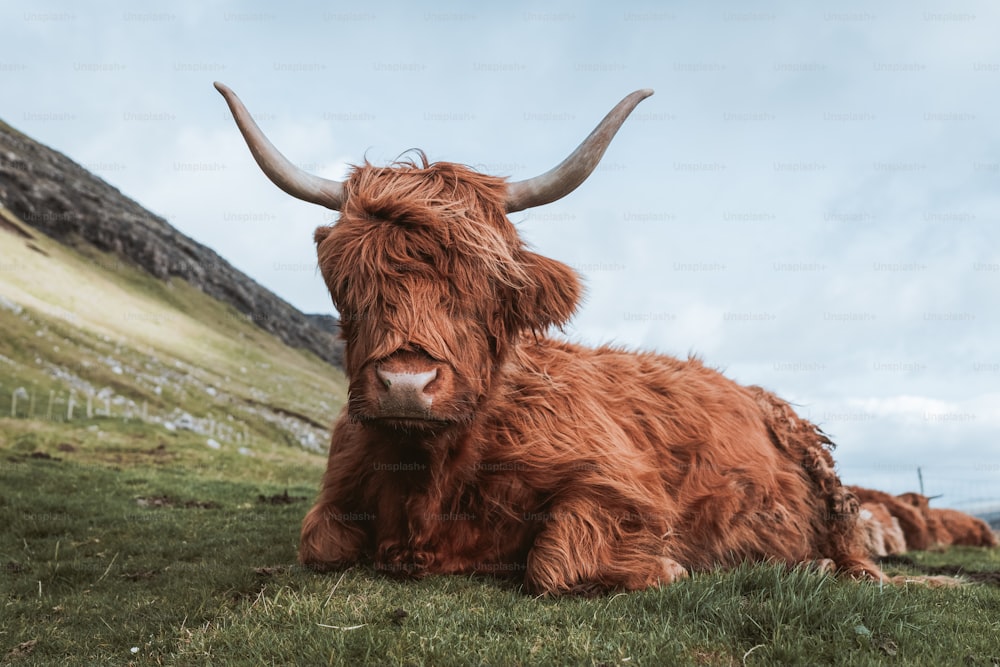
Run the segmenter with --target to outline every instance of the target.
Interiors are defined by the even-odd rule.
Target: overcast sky
[[[517,180],[540,173],[562,160],[622,96],[641,87],[657,90],[627,121],[596,172],[579,190],[558,203],[512,216],[526,240],[539,251],[579,269],[589,293],[566,336],[589,345],[609,342],[678,355],[696,353],[737,380],[774,389],[835,437],[843,478],[899,492],[916,488],[916,467],[922,465],[927,491],[957,502],[1000,492],[1000,23],[996,2],[666,3],[507,3],[490,7],[468,3],[217,2],[188,0],[154,3],[7,0],[0,11],[0,119],[71,157],[306,312],[332,311],[315,263],[312,229],[335,219],[334,213],[288,198],[259,173],[211,81],[222,80],[238,93],[279,148],[297,164],[326,177],[342,177],[351,162],[387,163],[409,148],[423,148],[431,160],[456,161]]]

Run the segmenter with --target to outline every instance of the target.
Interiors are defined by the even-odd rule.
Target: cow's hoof
[[[689,574],[686,568],[676,561],[667,557],[660,557],[659,560],[662,566],[663,572],[657,579],[657,583],[662,586],[673,582],[677,580],[687,578]]]
[[[834,574],[837,568],[835,562],[831,559],[827,558],[813,560],[807,563],[807,568],[821,574]]]

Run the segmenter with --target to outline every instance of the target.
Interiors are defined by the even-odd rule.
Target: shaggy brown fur
[[[933,511],[928,504],[930,500],[927,496],[914,492],[908,492],[896,496],[901,500],[917,509],[923,517],[926,523],[931,547],[940,546],[945,546],[951,543],[951,537],[948,533],[938,514]]]
[[[881,503],[866,502],[861,504],[860,520],[864,530],[866,546],[869,554],[876,557],[905,553],[906,549],[905,537],[898,520],[890,514],[885,505]]]
[[[531,592],[553,594],[642,588],[666,584],[690,572],[732,566],[747,560],[793,564],[830,559],[840,573],[876,579],[884,577],[865,552],[858,524],[858,501],[838,480],[829,450],[833,446],[816,426],[798,417],[787,403],[762,388],[740,386],[700,362],[606,347],[591,349],[545,337],[546,329],[566,323],[577,307],[582,287],[572,268],[529,251],[504,213],[505,181],[456,164],[360,165],[350,175],[339,222],[316,230],[320,268],[341,316],[351,397],[335,426],[320,497],[303,522],[300,562],[320,569],[341,568],[366,558],[387,573],[414,576],[439,573],[485,573],[516,576]],[[423,390],[434,402],[420,417],[387,409],[388,378],[409,374],[434,378]]]
[[[851,485],[849,488],[858,498],[863,503],[869,502],[883,504],[890,514],[897,519],[904,534],[907,550],[924,550],[933,545],[926,521],[921,511],[910,504],[893,495],[880,491]]]
[[[953,509],[941,509],[933,508],[929,511],[941,522],[944,533],[947,537],[946,544],[976,546],[994,547],[998,545],[997,536],[987,523],[981,519]]]

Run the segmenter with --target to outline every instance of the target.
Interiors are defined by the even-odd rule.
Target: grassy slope
[[[31,241],[0,230],[0,298],[16,307],[0,305],[0,415],[10,415],[11,392],[18,387],[35,396],[35,415],[48,416],[48,391],[67,396],[69,388],[77,389],[76,401],[106,388],[110,398],[118,397],[119,415],[131,405],[136,412],[145,401],[147,413],[166,418],[180,411],[223,425],[222,430],[279,442],[312,439],[317,448],[324,446],[325,428],[346,400],[343,374],[309,353],[289,348],[228,306],[223,305],[181,281],[166,284],[95,250],[85,257],[35,232]],[[302,419],[290,420],[287,414],[301,415]],[[17,225],[5,209],[0,213]]]
[[[23,310],[0,307],[0,664],[602,664],[644,665],[872,664],[992,664],[1000,660],[1000,588],[979,585],[957,589],[885,588],[761,566],[693,578],[662,590],[594,599],[537,600],[508,583],[454,576],[402,583],[382,578],[367,567],[322,577],[294,567],[298,525],[316,490],[323,457],[297,446],[294,428],[246,402],[248,398],[327,422],[344,399],[342,380],[319,361],[281,345],[247,322],[181,283],[170,288],[101,257],[82,257],[42,238],[33,241],[46,255],[0,230],[0,270],[0,297],[22,304]],[[48,390],[65,391],[67,373],[122,400],[113,413],[144,402],[161,421],[96,416],[71,422],[43,419]],[[965,548],[946,554],[918,554],[920,564],[962,563],[971,570],[1000,570],[1000,552]],[[206,448],[206,434],[162,425],[176,406],[192,415],[242,427],[215,430],[222,447]],[[3,397],[16,385],[34,389],[36,418],[5,418]],[[253,455],[240,454],[238,444],[249,444]]]

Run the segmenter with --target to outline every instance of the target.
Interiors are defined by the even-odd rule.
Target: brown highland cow
[[[865,552],[858,523],[858,502],[835,475],[830,440],[773,393],[733,382],[700,361],[606,347],[592,349],[546,336],[571,318],[581,299],[581,280],[571,267],[528,250],[507,214],[556,201],[587,179],[625,118],[652,91],[638,91],[624,98],[565,162],[541,176],[513,183],[454,163],[401,162],[385,167],[357,165],[344,183],[316,177],[294,166],[273,147],[232,91],[218,83],[259,166],[276,185],[293,196],[341,212],[336,224],[315,230],[320,268],[342,322],[350,400],[334,425],[328,464],[317,502],[303,521],[299,554],[301,563],[321,570],[343,568],[366,559],[387,573],[410,576],[481,573],[516,576],[530,592],[548,594],[633,590],[668,584],[689,572],[731,567],[748,560],[794,564],[818,561],[849,576],[884,578]]]
[[[998,545],[997,536],[986,521],[954,509],[941,509],[933,508],[929,510],[941,522],[944,532],[948,539],[947,544],[956,545],[994,547]]]
[[[898,520],[890,514],[884,504],[872,502],[861,503],[860,514],[860,521],[864,531],[866,547],[869,554],[874,557],[882,557],[890,555],[905,553],[907,549],[904,535]]]
[[[927,550],[933,543],[923,514],[919,509],[895,496],[886,492],[855,486],[849,486],[848,489],[863,503],[882,503],[891,515],[897,519],[904,534],[907,550]]]
[[[925,520],[930,547],[946,546],[951,543],[951,537],[948,533],[938,514],[929,507],[930,497],[914,492],[907,492],[898,495],[897,498],[917,509]]]

